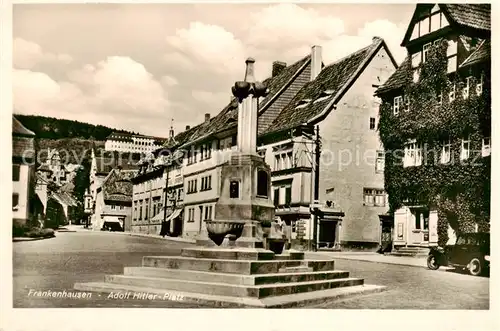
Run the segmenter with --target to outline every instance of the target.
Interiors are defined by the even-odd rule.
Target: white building
[[[113,132],[107,139],[105,143],[105,151],[113,151],[133,153],[145,153],[152,152],[157,149],[161,146],[164,140],[163,138],[158,138],[149,136],[137,135],[127,133]]]

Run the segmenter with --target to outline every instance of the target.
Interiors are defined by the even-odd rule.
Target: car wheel
[[[482,272],[482,264],[479,258],[474,258],[469,262],[468,267],[469,273],[474,276],[477,276],[481,274]]]
[[[429,255],[427,259],[427,265],[430,270],[435,270],[439,269],[440,265],[439,265],[435,256],[433,255]]]

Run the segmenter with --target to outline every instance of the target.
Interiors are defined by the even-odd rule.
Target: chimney
[[[211,121],[210,120],[210,113],[205,113],[205,122]]]
[[[272,77],[274,77],[278,75],[286,68],[287,64],[284,62],[278,61],[274,61],[272,65]]]
[[[190,130],[190,125],[186,125],[185,130],[185,131]]]
[[[317,45],[313,45],[315,46],[312,46],[311,55],[311,81],[314,81],[317,77],[321,71],[322,67],[322,47]]]

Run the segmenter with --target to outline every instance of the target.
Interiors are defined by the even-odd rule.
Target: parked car
[[[123,230],[123,229],[120,224],[121,223],[115,222],[104,222],[103,226],[101,229],[101,231],[111,231],[116,232],[114,231],[122,232]]]
[[[449,245],[444,248],[440,247],[431,247],[427,260],[427,265],[430,270],[437,270],[441,266],[448,266],[467,269],[471,275],[477,276],[484,273],[489,270],[490,262],[490,233],[464,233],[458,235],[455,245]]]

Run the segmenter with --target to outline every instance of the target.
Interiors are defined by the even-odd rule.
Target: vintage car
[[[490,233],[463,233],[458,235],[455,245],[449,245],[444,248],[440,247],[431,247],[427,260],[427,265],[429,269],[436,270],[441,266],[448,266],[467,269],[471,275],[477,276],[486,272],[489,270],[490,260]]]

